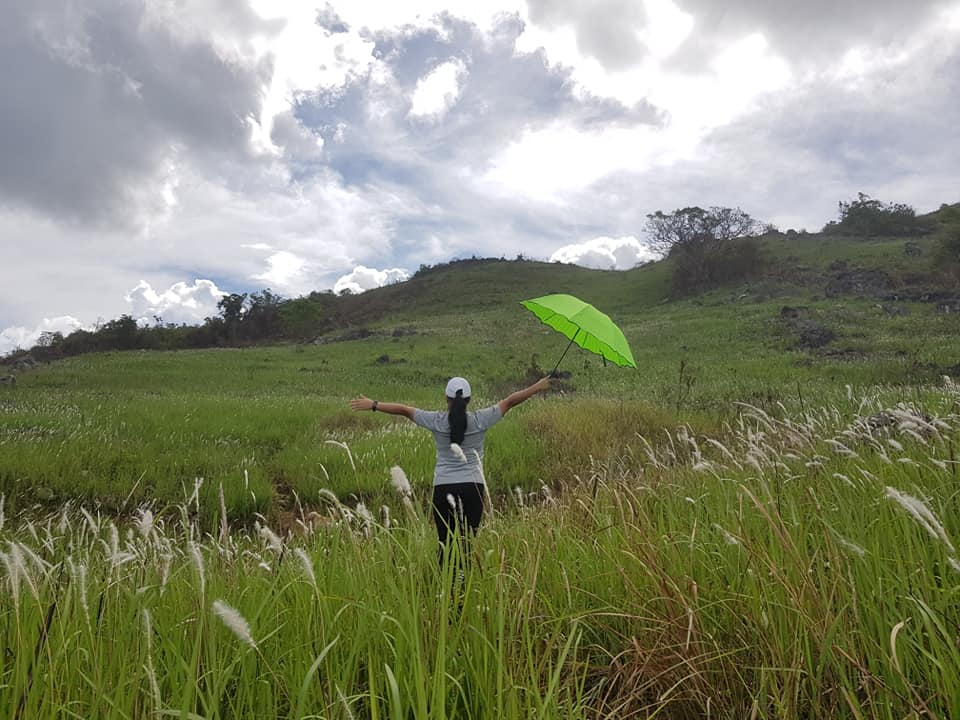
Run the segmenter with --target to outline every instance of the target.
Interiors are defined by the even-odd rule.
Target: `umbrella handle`
[[[581,328],[578,328],[573,337],[564,351],[554,368],[549,375],[552,379],[558,377],[557,373],[557,369],[567,353],[570,348],[574,342],[574,340],[579,333]]]

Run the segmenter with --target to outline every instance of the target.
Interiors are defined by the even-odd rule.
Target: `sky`
[[[361,291],[404,279],[421,266],[469,256],[523,256],[622,271],[653,258],[644,234],[646,214],[694,205],[737,207],[782,229],[818,229],[858,192],[927,212],[960,197],[960,0],[728,0],[447,0],[302,2],[289,0],[6,0],[0,13],[0,354],[32,345],[42,331],[67,332],[128,313],[144,322],[202,323],[225,292],[272,291],[289,298],[324,289]]]

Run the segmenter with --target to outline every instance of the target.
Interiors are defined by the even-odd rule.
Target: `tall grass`
[[[0,605],[0,714],[7,717],[576,718],[675,717],[960,717],[958,472],[956,450],[960,436],[960,389],[949,382],[906,404],[882,388],[799,414],[740,405],[716,437],[681,424],[657,442],[638,436],[636,457],[599,459],[569,476],[563,486],[499,502],[475,540],[464,580],[436,568],[435,538],[419,496],[395,496],[389,527],[325,494],[333,524],[314,526],[304,514],[295,534],[280,538],[277,527],[204,535],[195,502],[166,517],[146,508],[117,519],[72,504],[45,516],[4,509],[0,538],[3,601]]]

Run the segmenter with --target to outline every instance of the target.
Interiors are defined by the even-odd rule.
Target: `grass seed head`
[[[221,600],[217,600],[213,602],[212,610],[235,636],[238,640],[256,650],[257,645],[252,636],[249,625],[245,618],[235,609]]]
[[[271,530],[268,526],[263,525],[259,527],[259,534],[266,544],[269,549],[278,554],[282,553],[283,549],[283,542],[279,536]]]
[[[948,537],[943,526],[933,512],[920,499],[901,492],[895,488],[887,486],[885,496],[898,504],[904,509],[935,539],[941,540],[947,547],[952,555],[956,552]]]
[[[398,466],[393,466],[390,471],[391,477],[391,484],[396,492],[403,497],[408,497],[413,493],[408,479],[403,469]]]
[[[450,448],[453,453],[462,463],[467,464],[467,458],[462,448],[459,444],[455,443],[451,443]]]
[[[205,583],[206,579],[204,562],[201,550],[197,544],[191,541],[189,545],[189,549],[194,567],[197,574],[200,585],[201,596],[205,595]]]
[[[310,557],[303,548],[295,548],[294,553],[300,562],[304,572],[304,574],[314,589],[318,588],[312,559]]]
[[[145,539],[149,539],[151,533],[153,529],[154,517],[152,511],[148,508],[141,510],[140,518],[137,523],[138,530],[141,536]]]

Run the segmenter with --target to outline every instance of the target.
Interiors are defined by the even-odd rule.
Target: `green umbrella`
[[[584,349],[599,355],[605,360],[622,367],[637,367],[625,337],[617,325],[606,315],[587,303],[573,296],[565,294],[553,294],[523,301],[521,305],[532,312],[544,323],[569,338],[570,342],[551,374],[555,373],[571,345],[575,343]]]

